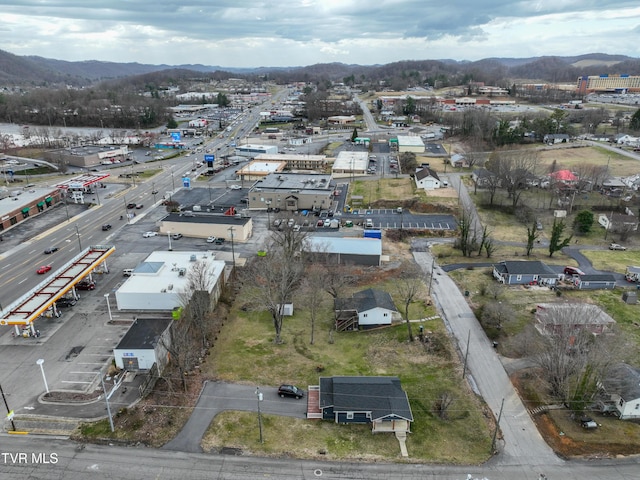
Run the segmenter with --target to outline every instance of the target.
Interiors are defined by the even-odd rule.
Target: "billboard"
[[[179,132],[171,132],[171,136],[174,141],[176,142],[180,142],[181,138],[181,133]]]

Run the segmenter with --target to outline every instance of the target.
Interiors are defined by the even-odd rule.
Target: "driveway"
[[[256,393],[256,386],[251,386],[218,382],[206,382],[202,390],[194,411],[185,425],[178,435],[164,446],[163,449],[196,453],[203,451],[200,445],[203,437],[214,417],[218,414],[228,410],[258,412],[258,401]],[[289,398],[280,398],[277,394],[277,388],[260,386],[260,390],[263,394],[263,400],[260,404],[261,413],[278,415],[306,419],[307,405],[306,397],[300,400]]]

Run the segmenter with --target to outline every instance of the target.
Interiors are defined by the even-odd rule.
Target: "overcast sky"
[[[347,0],[1,0],[0,49],[19,55],[33,55],[69,61],[92,60],[176,65],[183,64],[219,65],[226,67],[293,66],[330,62],[340,62],[367,65],[405,60],[441,59],[474,60],[490,57],[526,57],[546,55],[565,56],[596,52],[640,57],[640,2],[634,0]]]

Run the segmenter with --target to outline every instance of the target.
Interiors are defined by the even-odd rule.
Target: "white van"
[[[372,219],[366,219],[365,224],[365,228],[374,228],[374,224]]]

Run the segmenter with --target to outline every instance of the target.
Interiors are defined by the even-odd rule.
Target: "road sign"
[[[215,160],[215,155],[211,154],[205,154],[204,156],[204,160],[208,162],[214,162]]]
[[[188,188],[190,188],[190,183],[191,181],[189,177],[182,177],[183,187]]]

